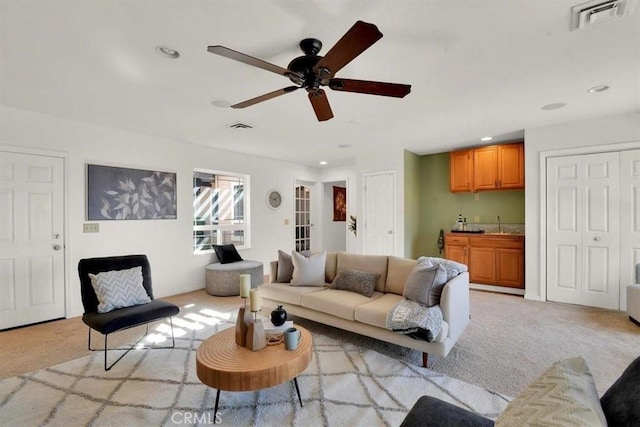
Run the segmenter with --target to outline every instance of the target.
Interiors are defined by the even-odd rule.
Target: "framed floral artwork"
[[[176,182],[176,173],[126,168],[100,165],[87,164],[87,220],[133,220],[156,219],[177,219]]]
[[[333,186],[333,221],[346,221],[346,216],[347,206],[346,199],[347,195],[346,192],[346,188]]]

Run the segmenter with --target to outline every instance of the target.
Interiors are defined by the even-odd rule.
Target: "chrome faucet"
[[[502,233],[501,224],[501,220],[499,214],[497,217],[498,229],[498,233]]]

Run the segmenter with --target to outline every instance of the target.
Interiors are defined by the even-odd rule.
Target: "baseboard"
[[[525,289],[512,288],[499,286],[480,284],[469,283],[469,288],[471,289],[503,293],[518,295],[524,296],[525,292]]]

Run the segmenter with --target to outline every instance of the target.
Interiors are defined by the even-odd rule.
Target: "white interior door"
[[[295,188],[295,250],[299,252],[302,251],[308,251],[312,249],[312,234],[313,230],[312,213],[312,193],[311,186],[300,183],[298,183]]]
[[[620,160],[621,204],[621,254],[620,279],[621,289],[625,289],[626,285],[636,283],[635,272],[635,265],[640,263],[640,150],[621,151]],[[620,292],[620,310],[626,310],[626,292]]]
[[[63,190],[64,164],[63,158],[0,151],[0,329],[8,328],[58,318],[65,317],[64,286]]]
[[[619,153],[600,153],[596,154],[549,158],[547,164],[547,296],[548,300],[606,308],[618,309],[620,289],[620,200]]]
[[[385,173],[364,174],[364,214],[363,253],[366,254],[389,255],[395,255],[395,172],[383,172]]]

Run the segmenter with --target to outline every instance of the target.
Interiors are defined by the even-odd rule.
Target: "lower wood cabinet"
[[[453,260],[468,265],[471,283],[494,285],[524,289],[524,236],[518,235],[495,235],[491,234],[475,235],[462,235],[458,233],[445,233],[445,258]]]

